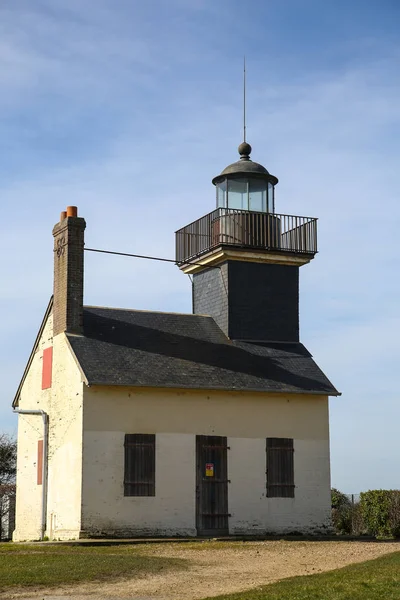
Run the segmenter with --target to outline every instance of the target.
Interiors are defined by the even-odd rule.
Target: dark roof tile
[[[299,343],[270,343],[256,344],[229,340],[210,316],[164,313],[95,307],[84,307],[84,336],[67,335],[71,346],[90,385],[105,385],[258,391],[270,392],[311,393],[338,395],[337,391],[319,368],[303,345]]]

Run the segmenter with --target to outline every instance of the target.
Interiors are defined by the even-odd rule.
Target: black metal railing
[[[176,263],[181,264],[200,256],[219,246],[232,246],[253,249],[260,249],[288,253],[314,255],[317,251],[317,218],[247,211],[236,209],[219,208],[184,227],[176,232]]]

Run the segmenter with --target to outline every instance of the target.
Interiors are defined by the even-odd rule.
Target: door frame
[[[227,436],[212,436],[196,435],[196,527],[198,536],[229,536],[228,489],[228,453]],[[206,464],[213,465],[213,475],[206,475]]]

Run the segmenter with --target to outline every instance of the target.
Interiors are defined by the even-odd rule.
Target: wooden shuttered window
[[[294,454],[293,439],[289,438],[267,438],[266,442],[267,464],[267,497],[293,498],[295,486],[294,483]]]
[[[125,434],[124,488],[124,496],[155,496],[155,434]]]

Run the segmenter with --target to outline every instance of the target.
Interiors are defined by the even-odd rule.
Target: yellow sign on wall
[[[214,475],[214,463],[206,463],[206,477],[213,477]]]

